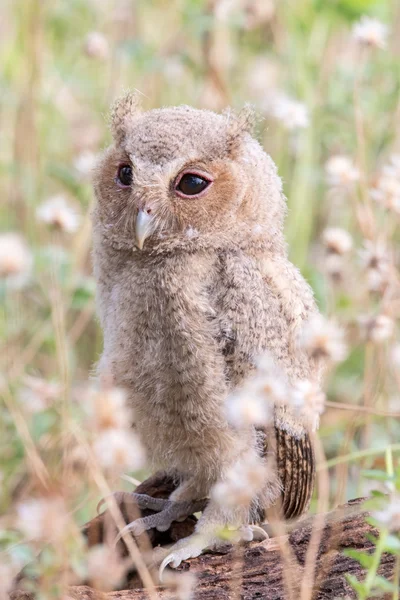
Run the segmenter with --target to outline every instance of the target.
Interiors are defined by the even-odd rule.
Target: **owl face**
[[[139,249],[143,252],[151,252],[164,247],[179,246],[207,245],[245,233],[249,236],[261,219],[265,219],[266,205],[260,210],[263,184],[256,172],[261,159],[267,156],[249,134],[245,123],[238,118],[183,106],[149,111],[141,114],[132,101],[132,96],[117,103],[112,120],[112,128],[115,144],[106,151],[97,168],[94,182],[97,200],[96,217],[108,238],[118,242],[119,246]]]

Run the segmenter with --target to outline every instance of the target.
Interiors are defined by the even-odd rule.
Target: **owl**
[[[286,204],[276,166],[251,133],[254,117],[248,108],[236,114],[229,110],[219,114],[182,105],[143,112],[133,94],[127,94],[114,105],[111,117],[112,143],[100,160],[94,175],[96,203],[93,214],[94,271],[97,282],[98,313],[104,334],[104,349],[98,366],[100,376],[111,376],[114,384],[125,389],[135,416],[135,426],[153,464],[166,470],[178,483],[168,501],[137,496],[138,505],[159,511],[127,526],[135,535],[150,527],[167,530],[171,522],[203,509],[194,534],[171,547],[161,566],[178,566],[182,560],[197,556],[206,548],[218,546],[221,527],[236,527],[247,540],[258,536],[266,510],[279,503],[285,518],[295,518],[308,508],[314,480],[314,460],[308,429],[297,414],[281,405],[275,408],[272,430],[253,427],[235,429],[226,417],[225,402],[254,372],[258,356],[266,352],[291,384],[304,379],[318,381],[320,367],[295,344],[299,329],[317,310],[311,289],[288,258],[283,231]],[[234,466],[252,459],[265,462],[266,474],[262,488],[249,506],[224,507],[211,496],[214,484],[223,481]]]

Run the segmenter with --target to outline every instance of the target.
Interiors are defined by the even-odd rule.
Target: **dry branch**
[[[277,540],[273,538],[261,543],[252,543],[244,548],[243,561],[237,562],[237,553],[230,549],[226,554],[207,554],[182,564],[179,570],[188,571],[196,575],[197,583],[194,600],[232,600],[232,579],[241,584],[241,589],[235,591],[235,597],[244,600],[288,600],[284,588],[283,565]],[[356,561],[342,555],[344,548],[351,548],[373,551],[373,544],[366,538],[367,533],[378,534],[365,520],[366,513],[361,510],[362,499],[356,499],[326,514],[317,556],[316,581],[310,597],[314,600],[331,600],[344,597],[355,598],[355,594],[347,582],[345,574],[350,573],[362,580],[365,576],[365,572]],[[289,569],[294,588],[292,597],[298,598],[303,574],[305,558],[315,518],[311,517],[288,527],[286,537],[295,558]],[[128,589],[106,594],[101,594],[87,586],[70,587],[68,596],[77,600],[108,599],[147,600],[148,596],[141,586],[136,574],[132,573],[127,584]],[[171,533],[150,532],[150,539],[153,545],[175,541],[192,531],[195,521],[193,517],[184,522],[173,524]],[[142,484],[137,491],[160,497],[166,497],[173,486],[173,481],[154,476]],[[87,524],[85,531],[91,545],[102,540],[106,512]],[[393,575],[394,556],[384,554],[378,574],[390,579]],[[16,590],[12,595],[13,600],[28,600],[30,595]],[[159,589],[159,599],[173,598],[171,591]]]

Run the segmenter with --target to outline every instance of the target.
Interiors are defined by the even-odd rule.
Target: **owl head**
[[[280,181],[274,163],[251,134],[254,117],[251,110],[245,109],[236,115],[228,109],[221,114],[184,106],[163,108],[142,112],[135,95],[128,94],[114,104],[111,116],[111,127],[114,143],[105,152],[95,170],[94,183],[97,203],[94,214],[95,226],[107,242],[118,248],[154,253],[168,252],[178,249],[192,251],[198,248],[218,248],[255,243],[277,249],[283,247],[283,223],[285,204]]]

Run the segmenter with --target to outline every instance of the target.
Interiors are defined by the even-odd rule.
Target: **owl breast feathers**
[[[266,350],[289,382],[318,378],[318,367],[294,344],[299,327],[316,309],[312,292],[295,267],[288,261],[283,232],[285,201],[275,165],[251,134],[252,111],[216,113],[184,106],[140,112],[134,96],[127,95],[114,106],[111,122],[114,143],[101,158],[93,178],[97,202],[94,212],[94,265],[98,288],[98,310],[104,333],[104,350],[99,366],[100,373],[111,374],[115,384],[126,388],[134,410],[135,424],[151,460],[179,477],[183,491],[179,498],[207,497],[211,487],[242,455],[257,450],[257,431],[238,431],[226,420],[225,401],[254,370],[256,358]],[[300,440],[306,430],[298,417],[282,407],[275,410],[275,426],[280,432],[276,439]],[[283,488],[282,477],[269,482],[265,496],[271,503]],[[285,459],[277,457],[278,467]]]

